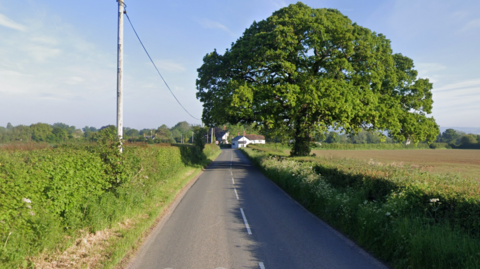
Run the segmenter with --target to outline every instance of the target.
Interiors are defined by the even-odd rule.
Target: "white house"
[[[226,144],[228,139],[229,133],[228,131],[222,131],[217,134],[216,135],[217,142],[221,144]]]
[[[265,137],[261,135],[256,135],[248,134],[244,136],[238,136],[232,139],[232,144],[231,142],[232,148],[236,148],[245,147],[249,144],[265,144]]]

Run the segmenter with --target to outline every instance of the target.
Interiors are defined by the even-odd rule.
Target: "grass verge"
[[[247,148],[242,150],[263,173],[309,210],[371,252],[379,258],[395,268],[480,268],[480,238],[479,233],[480,191],[477,183],[454,177],[443,177],[422,172],[417,169],[407,169],[391,166],[380,166],[376,164],[355,160],[316,158],[295,158],[273,157],[273,152],[255,150]]]

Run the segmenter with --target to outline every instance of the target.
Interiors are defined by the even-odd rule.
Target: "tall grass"
[[[260,151],[246,148],[244,152],[267,176],[312,212],[353,239],[378,257],[396,268],[480,268],[480,232],[478,223],[480,223],[480,190],[476,183],[453,176],[441,176],[420,172],[415,169],[386,166],[355,160],[324,158],[298,158],[272,157],[270,152]]]

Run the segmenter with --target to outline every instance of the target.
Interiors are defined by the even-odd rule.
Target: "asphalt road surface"
[[[152,268],[189,269],[212,269],[263,268],[272,269],[319,268],[332,269],[341,268],[370,269],[386,267],[347,239],[310,213],[287,195],[278,187],[257,170],[249,160],[238,150],[227,149],[208,167],[188,191],[167,220],[153,231],[128,268],[148,269]]]

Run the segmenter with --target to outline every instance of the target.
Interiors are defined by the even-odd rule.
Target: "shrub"
[[[119,220],[132,208],[141,207],[143,201],[149,197],[154,186],[178,173],[188,166],[201,167],[207,163],[207,156],[213,156],[220,149],[213,145],[206,146],[204,151],[198,151],[196,147],[185,145],[180,146],[158,145],[149,146],[144,144],[124,146],[123,154],[119,154],[118,143],[107,141],[102,144],[67,145],[30,151],[22,150],[0,150],[0,241],[4,243],[0,249],[0,267],[16,268],[28,257],[32,256],[45,249],[54,249],[65,240],[65,236],[74,237],[79,229],[86,229],[93,232],[105,228]]]
[[[430,148],[433,149],[447,149],[452,147],[447,143],[432,143],[431,145],[430,143]]]

